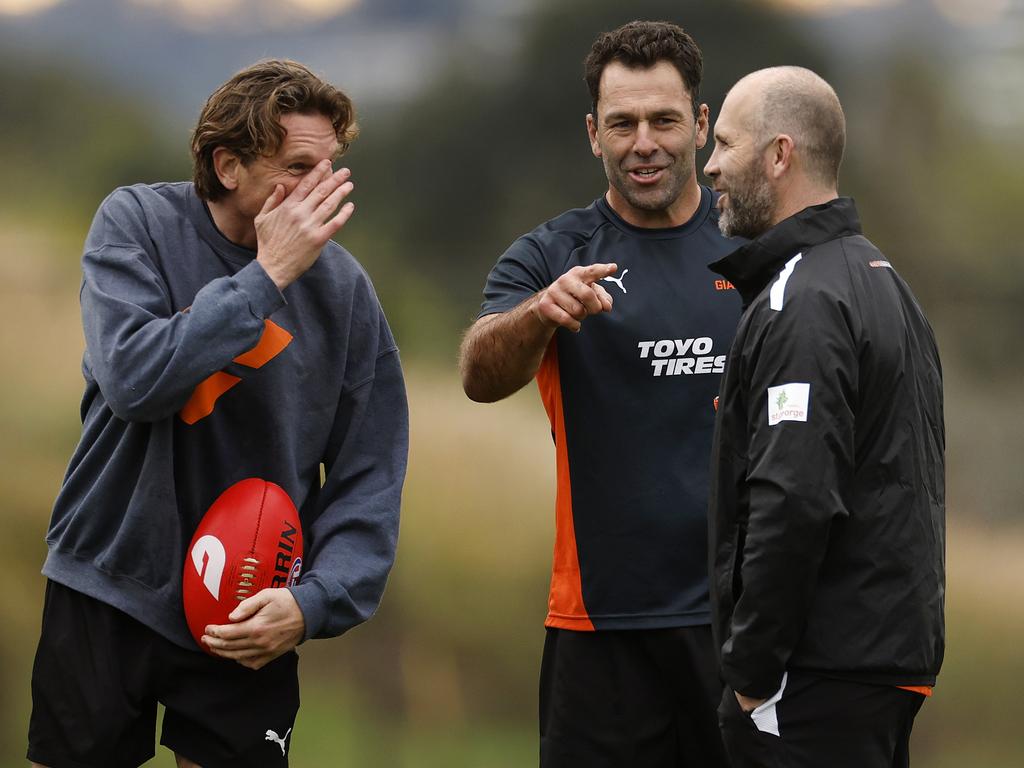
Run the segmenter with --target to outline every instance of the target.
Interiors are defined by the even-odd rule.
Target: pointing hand
[[[613,263],[600,263],[584,267],[580,266],[574,267],[561,276],[546,289],[537,295],[532,311],[540,322],[549,327],[564,327],[575,332],[580,330],[582,321],[588,316],[610,311],[612,307],[612,296],[597,282],[617,272],[617,265]]]

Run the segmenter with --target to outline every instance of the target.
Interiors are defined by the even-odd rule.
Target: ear
[[[702,148],[706,145],[709,133],[709,109],[707,104],[701,104],[698,110],[698,114],[696,124],[696,149]]]
[[[212,157],[214,169],[220,182],[227,190],[232,191],[238,188],[238,176],[242,166],[241,160],[231,151],[223,147],[218,147],[214,149]]]
[[[795,146],[792,137],[786,134],[779,134],[768,147],[770,168],[770,172],[773,178],[778,179],[787,173],[792,169],[795,158],[794,152]]]
[[[586,117],[586,125],[593,155],[598,158],[602,158],[602,152],[597,137],[597,127],[595,115],[588,113]]]

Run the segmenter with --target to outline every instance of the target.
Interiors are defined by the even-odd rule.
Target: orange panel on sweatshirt
[[[196,387],[188,401],[179,414],[181,419],[186,423],[191,425],[212,413],[218,398],[238,383],[242,379],[223,372],[215,372]]]
[[[253,368],[260,368],[275,357],[289,345],[293,338],[292,334],[270,320],[266,318],[264,330],[256,346],[244,353],[234,358],[234,362]]]

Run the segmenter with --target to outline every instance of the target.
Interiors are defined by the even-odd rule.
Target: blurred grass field
[[[536,763],[536,688],[552,541],[553,452],[546,420],[533,387],[497,406],[478,406],[463,398],[454,367],[454,338],[450,361],[405,359],[412,417],[412,443],[398,560],[378,617],[339,640],[314,642],[301,649],[303,702],[296,728],[291,765],[301,768],[329,766],[518,768]],[[1016,690],[1024,675],[1024,528],[989,523],[984,504],[1015,503],[1024,405],[1018,392],[989,392],[947,362],[947,427],[949,439],[948,651],[939,686],[916,723],[913,763],[921,768],[1008,768],[1024,764],[1024,739],[1017,724]],[[0,537],[0,554],[14,576],[0,596],[5,621],[0,636],[0,765],[21,765],[29,704],[29,674],[38,628],[43,581],[39,573],[50,506],[78,433],[77,408],[81,388],[76,269],[79,240],[0,218],[0,425],[5,439],[0,444],[5,536]],[[174,761],[163,751],[149,764],[171,766]]]

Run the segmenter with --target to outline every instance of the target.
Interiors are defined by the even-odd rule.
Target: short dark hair
[[[695,119],[699,113],[699,90],[702,77],[702,53],[693,38],[678,25],[665,21],[644,21],[636,20],[598,36],[584,62],[585,78],[590,93],[593,113],[596,119],[601,75],[608,64],[617,61],[631,68],[650,68],[664,60],[672,64],[680,74],[691,99]]]
[[[266,60],[253,65],[237,73],[210,96],[201,113],[191,139],[194,184],[198,194],[203,200],[216,201],[229,194],[218,178],[213,163],[214,150],[223,146],[248,164],[260,156],[274,155],[278,150],[287,133],[280,123],[281,116],[288,113],[321,114],[331,121],[340,147],[339,155],[345,151],[358,134],[354,108],[348,96],[315,75],[303,65],[290,60]]]

